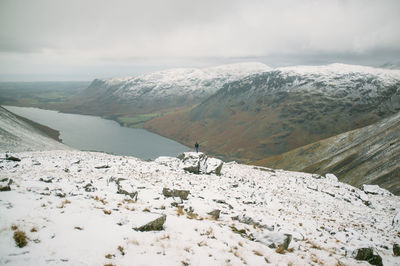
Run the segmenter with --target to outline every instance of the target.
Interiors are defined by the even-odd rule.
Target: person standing
[[[199,145],[197,141],[196,140],[195,147],[196,153],[198,153],[199,149]]]

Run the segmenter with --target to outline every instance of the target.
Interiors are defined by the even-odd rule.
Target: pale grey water
[[[5,106],[3,107],[16,114],[59,131],[62,142],[71,147],[81,150],[100,151],[120,155],[125,155],[134,156],[143,159],[154,159],[160,156],[175,156],[185,151],[189,151],[189,148],[177,142],[142,129],[127,128],[120,126],[117,122],[93,116],[60,113],[55,111],[26,107]]]

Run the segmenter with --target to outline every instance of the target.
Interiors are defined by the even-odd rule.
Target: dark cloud
[[[11,0],[1,0],[0,5],[0,72],[3,76],[23,70],[29,73],[54,71],[55,66],[61,70],[73,73],[72,68],[96,69],[101,68],[105,71],[96,72],[102,75],[109,69],[109,74],[115,74],[116,64],[120,70],[126,65],[136,69],[142,64],[145,70],[151,64],[163,67],[182,65],[204,65],[206,59],[211,63],[221,63],[250,58],[270,60],[271,64],[283,65],[291,62],[303,62],[322,61],[329,62],[333,59],[356,62],[393,59],[398,60],[400,41],[400,32],[397,27],[400,23],[400,0],[355,0],[351,1],[341,0],[291,0],[273,1],[253,0],[249,1],[233,0],[207,0],[197,1],[179,0],[113,1],[105,0],[69,1],[39,0],[33,1]]]

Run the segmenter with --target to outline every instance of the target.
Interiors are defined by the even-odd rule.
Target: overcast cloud
[[[389,61],[398,62],[400,58],[400,1],[396,0],[325,0],[288,0],[278,1],[256,0],[148,0],[144,1],[98,0],[83,1],[79,0],[38,0],[34,1],[0,0],[0,80],[61,80],[82,79],[87,80],[97,77],[133,75],[169,67],[184,66],[203,66],[249,60],[260,61],[272,66],[296,64],[318,64],[340,62],[378,65]]]

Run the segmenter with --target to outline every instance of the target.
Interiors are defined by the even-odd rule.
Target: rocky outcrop
[[[156,159],[155,162],[163,165],[168,166],[174,169],[182,169],[187,172],[195,174],[213,174],[220,175],[223,165],[223,161],[218,159],[209,157],[203,153],[199,152],[198,153],[194,152],[186,152],[181,154],[176,158],[163,156]]]
[[[383,264],[381,256],[375,253],[375,251],[371,248],[360,248],[355,251],[355,258],[356,260],[365,261],[369,262],[372,266],[373,265],[383,266]]]

